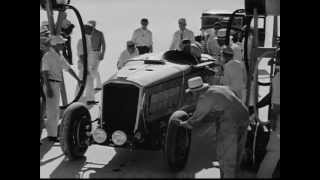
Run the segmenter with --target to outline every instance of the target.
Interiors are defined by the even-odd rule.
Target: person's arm
[[[221,84],[224,85],[230,85],[230,81],[231,83],[230,78],[230,74],[228,65],[225,65],[224,68],[223,75],[221,79]]]
[[[54,95],[54,93],[51,85],[49,81],[49,71],[44,71],[42,72],[43,76],[43,80],[46,87],[46,93],[49,98],[52,98]]]
[[[122,66],[123,62],[123,57],[124,59],[123,54],[124,53],[121,53],[117,63],[117,67],[119,71],[120,70]]]
[[[150,47],[150,52],[153,52],[153,43],[152,32],[150,30],[150,45],[149,49]]]
[[[211,112],[212,106],[212,102],[209,101],[211,100],[203,96],[201,97],[200,97],[195,110],[192,116],[186,121],[180,123],[180,125],[186,127],[190,129],[191,128],[194,126],[198,125],[202,120],[205,117]]]
[[[191,31],[190,30],[190,34],[191,38],[190,36],[191,43],[194,43],[195,41],[194,33]]]
[[[43,78],[43,83],[45,84],[46,88],[46,95],[50,98],[52,98],[54,95],[53,90],[49,81],[49,70],[50,70],[47,60],[48,62],[48,58],[47,56],[49,55],[45,54],[42,59],[41,73]]]
[[[136,43],[136,40],[138,35],[136,34],[138,34],[137,30],[134,30],[132,35],[131,40],[132,41],[135,43]]]
[[[175,50],[176,42],[176,33],[174,33],[172,41],[169,49],[171,50]]]
[[[68,71],[71,75],[72,76],[79,82],[77,83],[81,83],[81,81],[77,75],[76,74],[71,67],[68,69]]]
[[[81,81],[74,71],[73,70],[70,65],[63,56],[60,56],[60,61],[63,69],[67,70],[70,74],[72,76],[79,82],[77,83],[81,83]]]
[[[104,39],[104,35],[101,31],[101,44],[102,42],[101,46],[102,45],[101,49],[102,51],[100,56],[100,60],[103,60],[104,58],[106,48],[105,37]]]

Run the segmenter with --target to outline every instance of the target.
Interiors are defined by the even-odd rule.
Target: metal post
[[[54,20],[52,6],[52,4],[50,0],[47,0],[46,7],[47,16],[49,25],[49,29],[51,33],[51,34],[55,35],[56,34]]]
[[[68,104],[68,101],[66,91],[64,80],[63,72],[61,70],[60,74],[61,72],[62,82],[60,84],[60,92],[62,101],[62,105],[64,106]],[[58,17],[57,19],[57,23],[56,23],[57,25],[56,30],[57,34],[60,34],[61,33],[62,17],[62,11],[59,11]]]
[[[254,76],[253,79],[254,83],[253,81],[254,88],[253,93],[253,98],[254,112],[257,117],[258,115],[258,111],[256,107],[256,105],[258,101],[258,87],[257,80],[258,72],[257,74],[253,73],[255,72],[255,67],[256,69],[258,65],[256,64],[258,63],[257,58],[257,53],[256,53],[258,46],[258,13],[256,8],[255,7],[253,11],[254,13],[254,28],[253,47],[252,54],[253,72],[252,72]]]

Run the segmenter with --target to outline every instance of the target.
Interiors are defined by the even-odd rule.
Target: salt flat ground
[[[124,149],[120,149],[95,145],[90,146],[84,158],[77,161],[71,162],[67,161],[62,153],[58,144],[51,144],[44,140],[44,144],[40,147],[40,178],[108,178],[112,177],[119,178],[181,178],[185,177],[194,178],[220,178],[219,169],[213,165],[216,160],[215,155],[214,126],[204,126],[199,129],[193,131],[192,140],[192,145],[187,166],[182,172],[176,173],[172,173],[168,170],[161,151],[129,151]],[[150,23],[149,28],[153,32],[154,44],[154,52],[165,51],[169,47],[173,34],[178,28],[177,22],[178,18],[183,17],[187,19],[188,28],[192,30],[197,36],[200,32],[200,18],[201,12],[207,9],[238,9],[244,7],[244,0],[202,0],[198,1],[190,0],[163,0],[159,1],[151,0],[72,0],[71,4],[75,6],[81,13],[84,22],[93,19],[97,21],[97,28],[103,32],[105,36],[107,45],[105,58],[102,62],[99,69],[103,81],[107,80],[116,70],[116,63],[119,55],[125,47],[125,42],[130,39],[134,29],[140,26],[140,19],[145,17],[149,19]],[[78,27],[76,19],[72,12],[68,10],[68,18],[77,25],[72,36],[72,46],[74,54],[73,67],[76,71],[76,42],[80,37],[80,31]],[[68,98],[73,97],[76,82],[67,74],[65,74],[65,80]],[[90,110],[92,118],[96,118],[99,113],[98,105]],[[47,19],[44,11],[40,11],[40,22]],[[248,174],[244,173],[244,177],[253,177],[252,174]],[[265,61],[260,67],[267,68]],[[101,96],[99,92],[96,97],[99,101]],[[46,132],[44,132],[42,137],[46,137]]]

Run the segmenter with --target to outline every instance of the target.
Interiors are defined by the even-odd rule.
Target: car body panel
[[[175,111],[179,109],[192,109],[196,104],[191,100],[191,96],[186,94],[187,84],[187,80],[192,77],[199,76],[204,77],[203,68],[196,68],[192,65],[188,64],[179,64],[163,58],[164,52],[159,53],[151,53],[139,56],[131,59],[117,72],[103,84],[102,101],[102,116],[100,124],[105,124],[101,126],[107,131],[108,139],[103,145],[115,146],[110,139],[111,135],[114,131],[123,129],[128,135],[129,142],[120,147],[130,147],[146,149],[157,149],[161,148],[162,132],[166,127],[170,115]],[[134,137],[137,132],[141,133],[145,141],[143,142],[136,141]],[[211,56],[206,55],[202,55],[202,61],[214,60]]]

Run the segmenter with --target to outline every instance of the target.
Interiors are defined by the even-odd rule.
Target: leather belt
[[[61,81],[49,79],[48,81],[51,82],[61,83]]]

